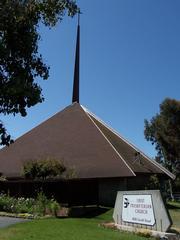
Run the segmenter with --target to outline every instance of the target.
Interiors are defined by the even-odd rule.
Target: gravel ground
[[[26,219],[17,218],[9,217],[0,217],[0,228],[6,227],[11,225],[14,224],[22,222],[30,221]]]

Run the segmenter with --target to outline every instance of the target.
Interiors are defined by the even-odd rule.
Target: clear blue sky
[[[149,119],[159,111],[159,104],[167,97],[180,99],[180,0],[101,0],[78,0],[77,2],[83,13],[81,16],[81,52],[80,103],[103,120],[117,131],[123,136],[142,150],[149,156],[154,156],[154,151],[150,143],[144,139],[144,118]],[[39,28],[43,38],[40,42],[40,51],[44,57],[44,61],[51,67],[49,79],[46,81],[38,80],[43,89],[43,94],[46,101],[30,109],[27,117],[23,118],[19,116],[13,117],[1,117],[5,124],[10,134],[15,138],[20,136],[65,107],[71,104],[74,64],[74,58],[76,34],[76,29],[77,17],[73,18],[65,17],[62,23],[57,25],[54,29],[50,30],[44,27]]]

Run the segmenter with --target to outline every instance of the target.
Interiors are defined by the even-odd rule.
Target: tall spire
[[[79,103],[79,77],[80,63],[79,65],[80,61],[80,13],[78,13],[78,21],[77,32],[76,49],[75,60],[74,75],[73,90],[72,103],[76,102]]]

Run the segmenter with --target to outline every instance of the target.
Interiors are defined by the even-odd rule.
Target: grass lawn
[[[102,240],[140,240],[145,238],[131,234],[126,233],[122,233],[116,230],[108,229],[98,226],[102,222],[107,221],[111,221],[112,215],[113,210],[112,209],[104,213],[92,218],[71,218],[59,219],[51,218],[53,219],[34,220],[30,222],[22,223],[17,224],[7,228],[0,229],[0,240],[97,240],[95,239]]]
[[[168,205],[169,210],[171,217],[173,221],[173,225],[172,228],[173,228],[179,232],[180,232],[180,202],[169,202]]]
[[[102,214],[100,214],[94,217],[92,216],[88,218],[69,218],[59,219],[55,218],[38,220],[34,220],[29,222],[16,224],[4,229],[0,229],[0,240],[97,240],[139,240],[148,239],[129,233],[123,233],[115,230],[103,228],[102,226],[99,226],[100,223],[105,222],[110,222],[112,218],[113,209],[111,209]],[[174,203],[170,202],[168,206],[170,210],[170,213],[174,223],[172,227],[180,232],[180,203]]]

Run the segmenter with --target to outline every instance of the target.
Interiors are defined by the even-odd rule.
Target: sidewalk
[[[0,217],[0,228],[3,228],[17,223],[29,221],[28,219],[17,218],[9,217]]]

